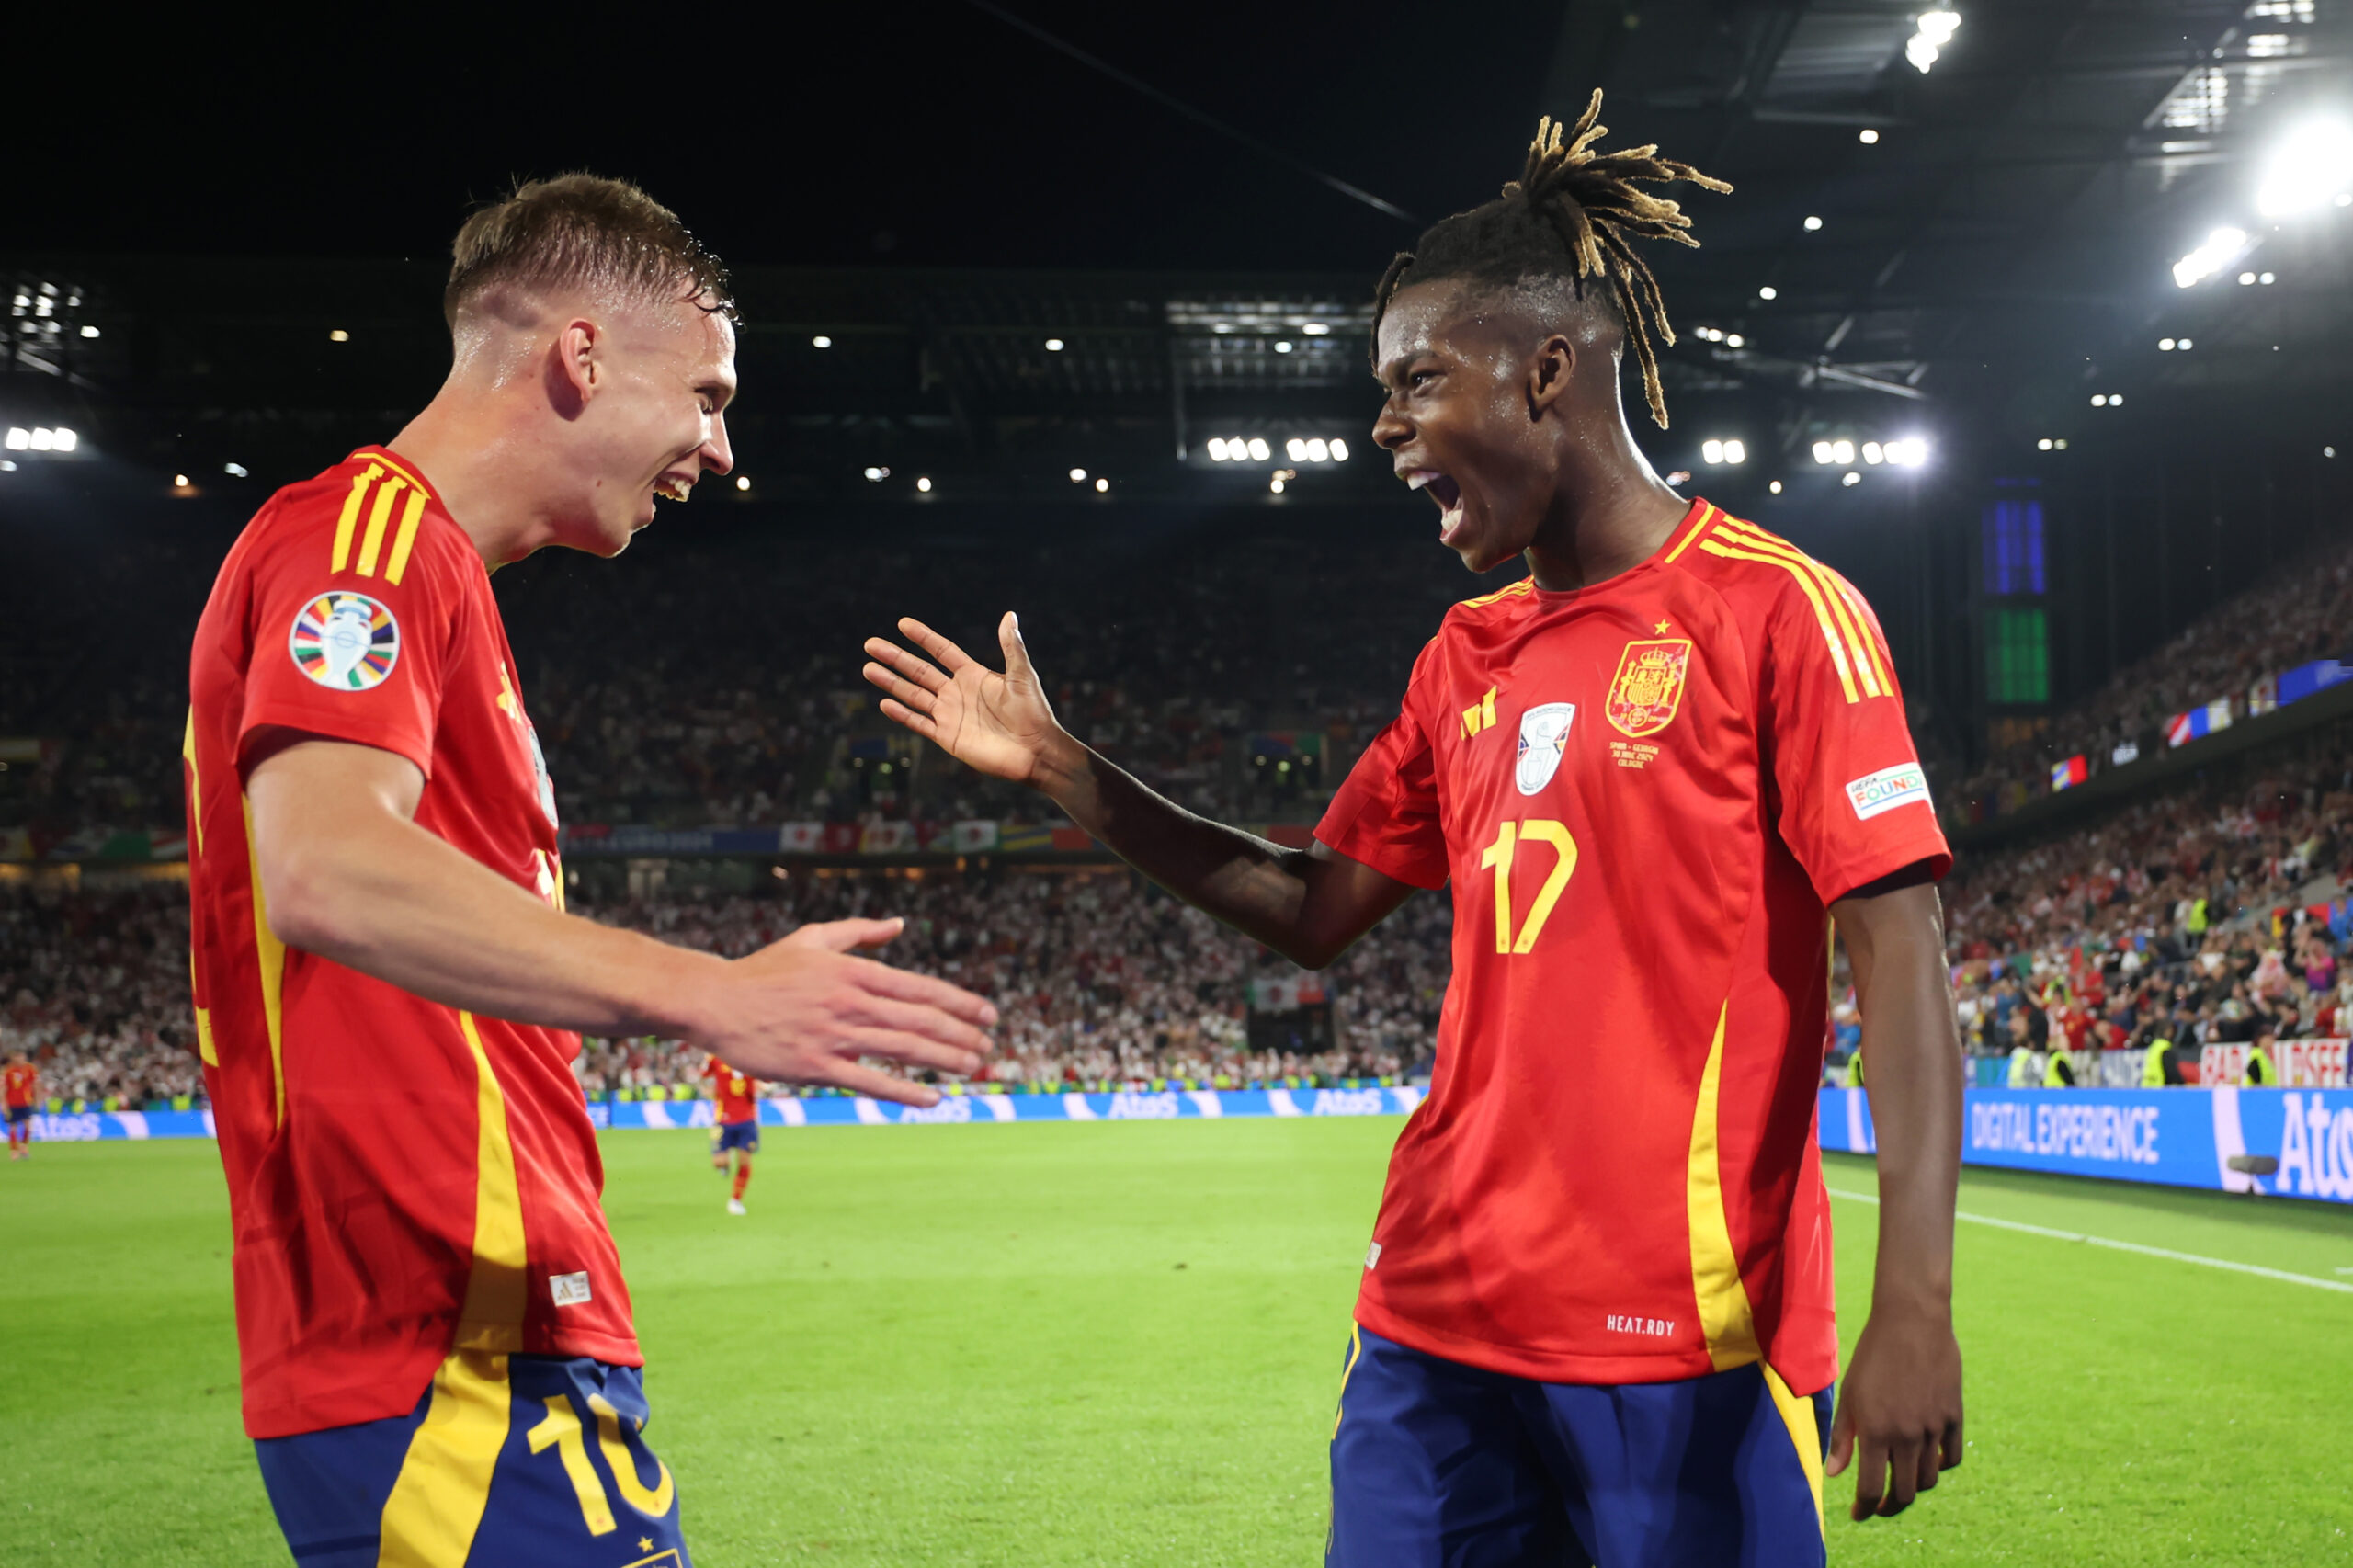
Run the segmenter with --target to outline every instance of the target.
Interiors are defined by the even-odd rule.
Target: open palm
[[[1008,611],[1001,620],[997,633],[1007,668],[1001,674],[977,662],[951,640],[910,617],[897,622],[901,633],[923,651],[921,654],[881,638],[869,639],[863,647],[872,661],[863,667],[863,677],[887,694],[880,705],[883,714],[981,772],[1017,782],[1035,783],[1040,759],[1062,733],[1021,641],[1017,616]]]

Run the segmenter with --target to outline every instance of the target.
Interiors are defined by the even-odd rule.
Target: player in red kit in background
[[[735,1172],[726,1211],[739,1217],[746,1212],[743,1199],[752,1173],[752,1157],[758,1153],[757,1092],[755,1082],[712,1055],[705,1071],[711,1084],[718,1134],[712,1152],[715,1169],[727,1170],[732,1151]]]
[[[197,630],[186,751],[196,1029],[229,1187],[244,1414],[281,1529],[303,1567],[686,1568],[675,1481],[652,1450],[629,1296],[602,1210],[598,1147],[572,1065],[584,1030],[684,1039],[776,1079],[823,1082],[926,1105],[936,1093],[859,1062],[870,1055],[959,1073],[977,1066],[994,1009],[961,990],[850,955],[895,933],[892,921],[815,925],[733,962],[565,915],[555,801],[487,573],[551,545],[616,556],[665,499],[732,464],[723,415],[736,386],[724,275],[669,212],[627,184],[578,175],[522,187],[463,225],[444,303],[455,359],[442,390],[401,434],[272,497],[232,547]]]
[[[1687,236],[1688,217],[1639,186],[1675,180],[1727,188],[1647,149],[1597,154],[1598,95],[1575,128],[1547,126],[1500,199],[1437,224],[1391,267],[1376,295],[1375,371],[1384,399],[1373,438],[1439,507],[1440,542],[1478,573],[1523,556],[1527,578],[1452,609],[1416,663],[1399,715],[1368,747],[1303,851],[1205,821],[1147,790],[1058,725],[1011,615],[1000,622],[1001,675],[918,621],[899,625],[927,658],[878,638],[866,644],[885,713],[981,771],[1031,784],[1159,884],[1304,966],[1322,967],[1417,890],[1452,886],[1453,963],[1430,1092],[1399,1138],[1364,1270],[1333,1440],[1331,1563],[1822,1564],[1822,1474],[1857,1465],[1856,1518],[1900,1510],[1961,1456],[1961,1362],[1949,1312],[1961,1067],[1934,882],[1949,867],[1877,619],[1847,582],[1778,538],[1663,484],[1635,445],[1619,399],[1620,356],[1631,347],[1654,419],[1666,423],[1648,333],[1666,330],[1658,289],[1634,242]],[[1834,919],[1853,960],[1880,1150],[1880,1235],[1872,1307],[1837,1400],[1828,1212],[1813,1131]]]
[[[31,1119],[39,1098],[39,1073],[22,1051],[12,1053],[4,1071],[0,1071],[0,1098],[5,1098],[8,1142],[11,1161],[28,1158]]]

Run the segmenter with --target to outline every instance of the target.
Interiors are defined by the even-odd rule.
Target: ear
[[[1540,417],[1564,397],[1577,368],[1578,351],[1567,336],[1554,333],[1539,345],[1529,361],[1527,373],[1526,397],[1531,420]]]
[[[601,388],[605,379],[601,363],[602,334],[596,324],[585,318],[574,318],[558,330],[549,348],[546,373],[547,390],[556,409],[565,419],[575,417]]]

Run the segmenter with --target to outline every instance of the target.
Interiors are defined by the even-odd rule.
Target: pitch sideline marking
[[[1956,1211],[1957,1220],[2015,1232],[2251,1275],[2352,1295],[2353,1285],[2268,1267],[1993,1217]],[[1874,1195],[1831,1187],[1824,1187],[1832,1196],[1878,1206],[1881,1199]]]

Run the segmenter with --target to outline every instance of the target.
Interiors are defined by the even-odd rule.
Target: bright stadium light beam
[[[1264,437],[1250,437],[1245,449],[1250,459],[1256,461],[1266,461],[1271,458],[1272,449]]]
[[[2313,120],[2295,128],[2276,148],[2263,168],[2256,197],[2258,212],[2268,219],[2290,216],[2332,204],[2337,197],[2353,190],[2353,126],[2338,119]]]
[[[1346,462],[1348,459],[1349,453],[1347,445],[1344,439],[1335,438],[1329,444],[1330,454],[1333,461]]]
[[[1746,454],[1744,441],[1731,438],[1723,443],[1723,461],[1730,465],[1740,465],[1745,463]]]
[[[1853,441],[1842,438],[1832,443],[1832,452],[1833,461],[1842,466],[1853,463],[1856,459],[1856,449]]]
[[[1834,456],[1833,444],[1827,440],[1817,440],[1812,444],[1811,450],[1813,460],[1817,464],[1827,465],[1833,461]]]
[[[1227,460],[1228,450],[1226,439],[1221,437],[1211,437],[1206,443],[1206,453],[1211,461],[1222,462]]]
[[[1294,437],[1288,439],[1285,444],[1286,456],[1293,463],[1302,462],[1308,460],[1307,447],[1305,441],[1299,437]]]
[[[1932,10],[1917,16],[1916,31],[1906,42],[1905,58],[1919,73],[1927,74],[1938,60],[1943,48],[1949,45],[1960,27],[1961,19],[1958,14],[1948,10]]]
[[[2177,261],[2171,271],[2177,287],[2187,289],[2223,270],[2245,250],[2248,237],[2245,232],[2235,227],[2224,226],[2211,230],[2202,243]]]
[[[1723,444],[1720,439],[1711,438],[1702,443],[1701,451],[1702,460],[1711,465],[1721,464],[1723,460]]]

